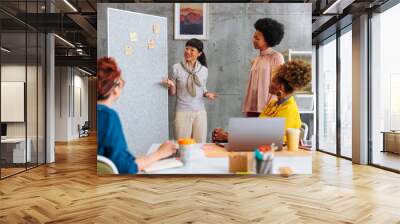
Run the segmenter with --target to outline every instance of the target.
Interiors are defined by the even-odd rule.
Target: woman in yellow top
[[[308,63],[298,60],[294,61],[290,61],[280,66],[276,72],[269,87],[269,93],[274,95],[278,98],[270,101],[264,108],[259,117],[262,118],[267,118],[280,117],[285,118],[285,132],[287,128],[301,128],[301,120],[297,105],[293,95],[294,91],[302,89],[310,83],[311,79],[311,67]],[[214,130],[212,137],[213,141],[222,142],[226,142],[229,134],[220,128]]]

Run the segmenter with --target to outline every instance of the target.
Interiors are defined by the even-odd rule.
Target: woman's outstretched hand
[[[167,75],[167,77],[163,79],[161,83],[168,88],[175,87],[175,83],[170,79],[168,77]]]
[[[177,150],[177,145],[170,141],[165,141],[158,149],[158,150],[154,152],[149,155],[138,158],[135,161],[137,165],[139,170],[144,170],[144,169],[152,164],[157,161],[170,156],[176,152]]]
[[[160,158],[165,158],[170,156],[176,152],[177,150],[177,145],[170,141],[165,141],[159,148],[157,151],[157,155],[158,153]]]
[[[210,100],[214,100],[218,98],[218,94],[210,92],[207,92],[203,95]]]

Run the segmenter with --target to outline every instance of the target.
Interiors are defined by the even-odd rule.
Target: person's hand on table
[[[215,129],[214,130],[212,136],[212,141],[215,142],[227,142],[228,138],[228,133],[221,128],[217,128]]]
[[[171,141],[165,141],[159,148],[157,151],[157,155],[158,154],[160,158],[165,158],[170,156],[176,152],[177,150],[177,146]]]

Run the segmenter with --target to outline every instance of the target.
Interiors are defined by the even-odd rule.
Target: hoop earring
[[[275,94],[279,97],[282,95],[281,91],[279,91]]]

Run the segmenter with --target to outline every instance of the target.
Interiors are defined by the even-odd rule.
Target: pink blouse
[[[284,59],[282,54],[269,47],[268,49],[261,51],[259,56],[256,57],[253,62],[250,71],[248,84],[246,94],[244,98],[243,108],[242,112],[246,113],[249,112],[262,112],[264,108],[268,103],[272,96],[269,92],[269,86],[271,81],[272,75],[272,71],[284,63]]]

